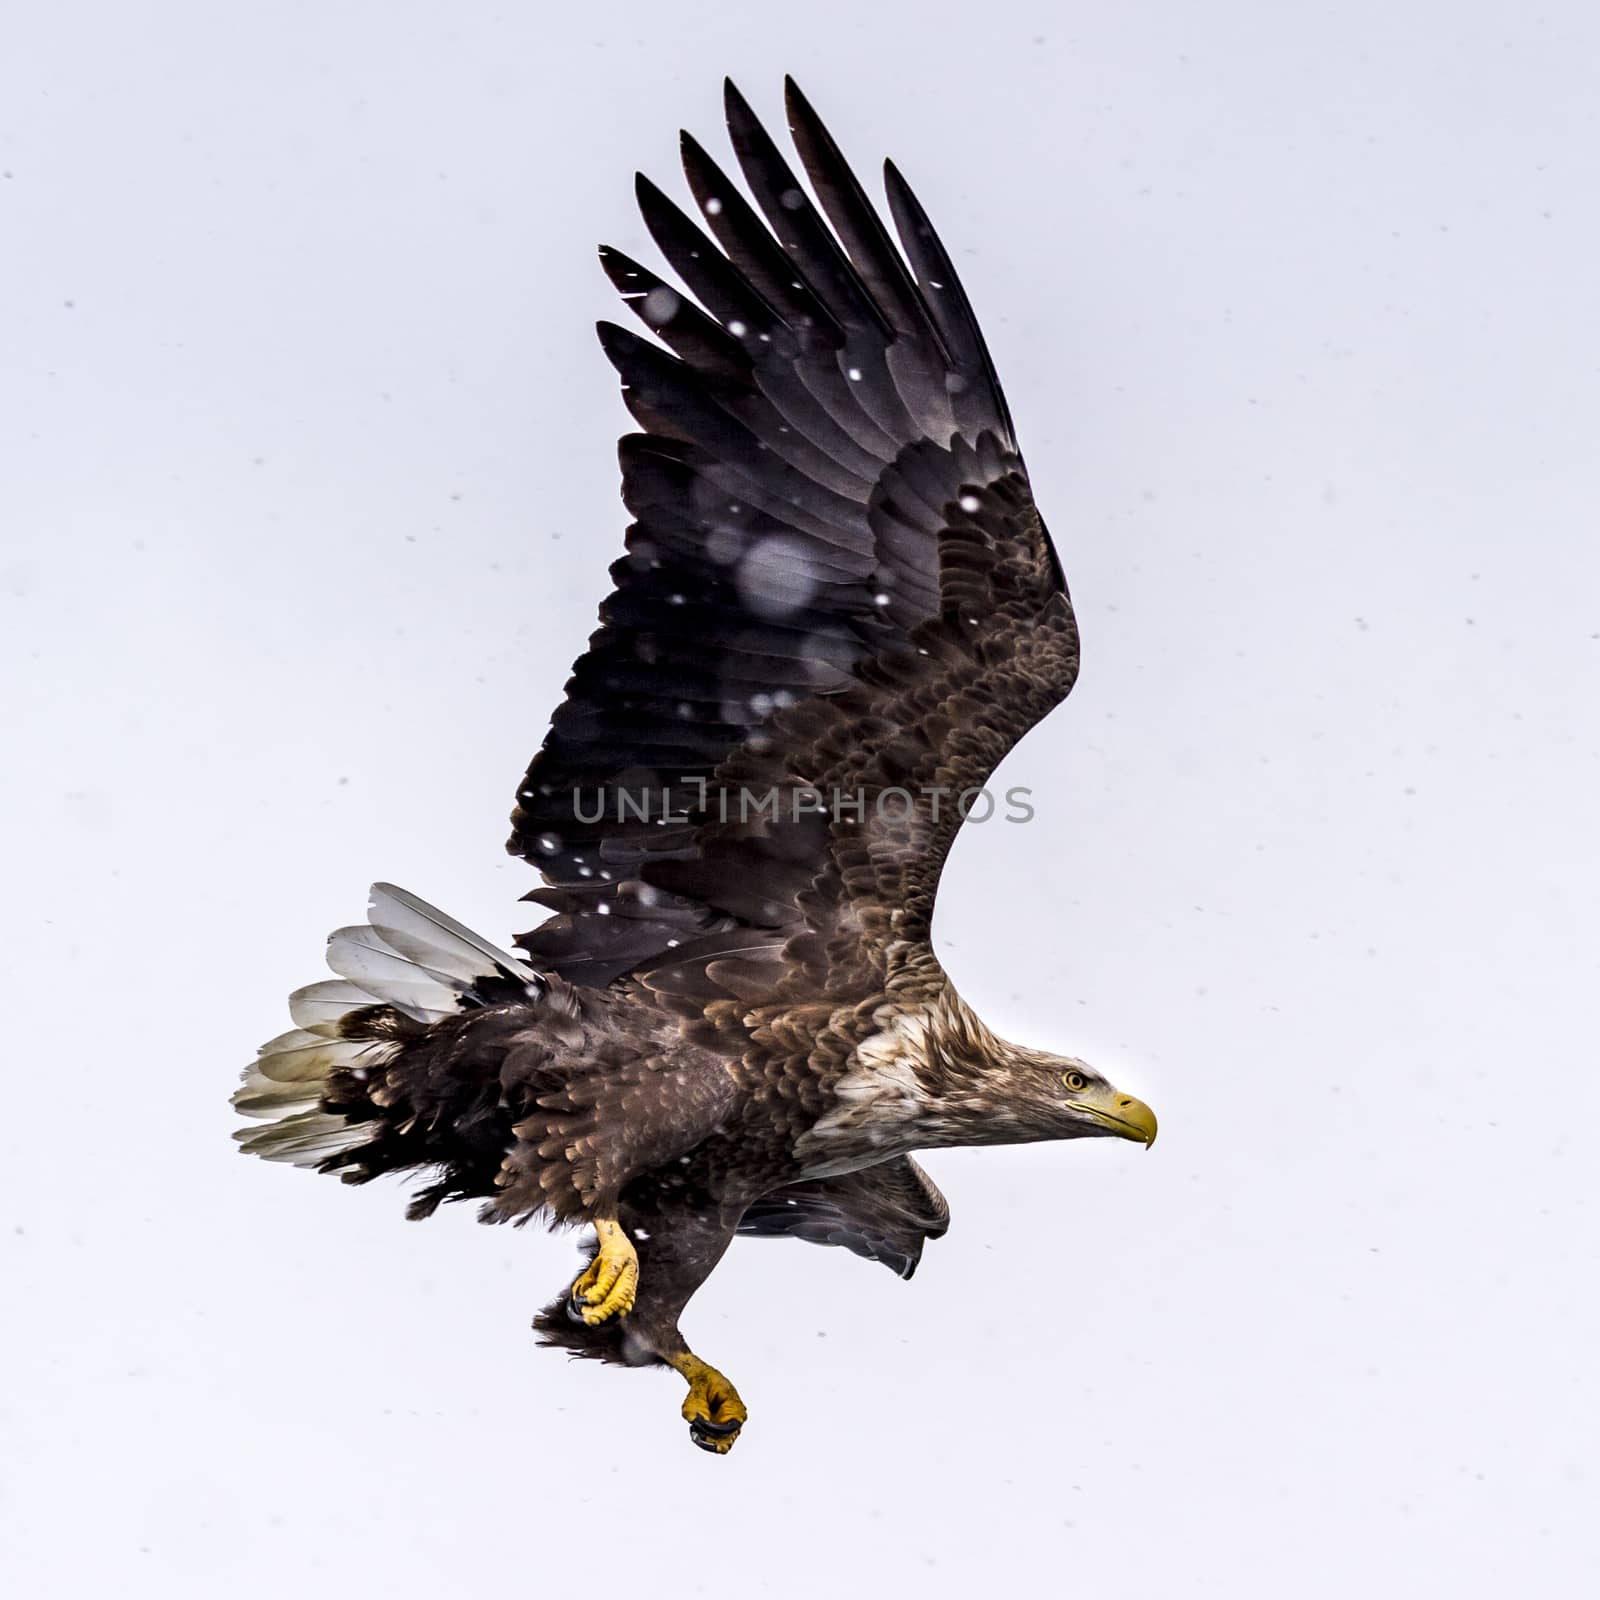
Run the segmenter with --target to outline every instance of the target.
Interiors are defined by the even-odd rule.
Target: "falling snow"
[[[662,285],[651,290],[644,296],[641,306],[642,316],[653,327],[660,327],[671,321],[681,308],[682,300],[680,295],[669,287]]]
[[[779,534],[757,540],[739,562],[735,579],[740,598],[749,610],[765,620],[779,620],[791,616],[807,606],[818,590],[821,580],[807,544],[796,536]]]

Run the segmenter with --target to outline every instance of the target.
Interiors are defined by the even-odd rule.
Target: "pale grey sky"
[[[1595,944],[1600,581],[1597,23],[1592,7],[1385,3],[710,5],[174,4],[19,10],[0,67],[0,421],[9,1005],[0,1268],[6,1288],[0,1578],[18,1596],[427,1596],[618,1585],[659,1595],[1046,1592],[1141,1596],[1589,1595],[1596,1552]],[[1032,824],[976,828],[958,849],[941,902],[941,948],[967,998],[1006,1032],[1090,1059],[1158,1109],[1160,1143],[935,1154],[955,1221],[911,1285],[836,1251],[742,1242],[689,1311],[687,1332],[742,1388],[754,1420],[726,1461],[689,1447],[671,1376],[577,1367],[534,1347],[527,1320],[574,1269],[570,1239],[476,1228],[467,1210],[408,1226],[400,1195],[238,1158],[226,1095],[375,877],[404,883],[502,943],[528,922],[529,871],[500,854],[511,797],[621,549],[613,443],[627,421],[590,324],[614,311],[594,243],[654,258],[630,200],[636,165],[672,186],[680,123],[718,150],[724,71],[775,121],[781,73],[794,71],[864,176],[892,151],[928,204],[976,300],[1076,596],[1086,642],[1082,685],[1001,771],[1037,793]]]

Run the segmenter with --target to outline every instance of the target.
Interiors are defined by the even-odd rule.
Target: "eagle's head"
[[[992,1033],[953,995],[954,1005],[945,1007],[933,1034],[930,1058],[939,1063],[943,1106],[969,1127],[970,1142],[1005,1143],[1091,1137],[1118,1137],[1152,1145],[1157,1133],[1157,1120],[1149,1105],[1113,1085],[1103,1074],[1083,1060],[1013,1044]]]
[[[1115,1087],[1101,1074],[1082,1059],[1049,1055],[1043,1052],[1026,1052],[1041,1115],[1058,1130],[1046,1137],[1080,1137],[1113,1136],[1138,1141],[1149,1147],[1157,1137],[1157,1120],[1149,1105]]]

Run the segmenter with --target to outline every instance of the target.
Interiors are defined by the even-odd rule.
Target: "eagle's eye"
[[[1081,1072],[1074,1070],[1063,1074],[1063,1083],[1069,1090],[1080,1092],[1088,1087],[1088,1078]]]

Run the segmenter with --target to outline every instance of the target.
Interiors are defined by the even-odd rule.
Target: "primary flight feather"
[[[1082,1061],[1001,1041],[964,1005],[929,942],[939,876],[956,833],[999,761],[1074,685],[1079,639],[1063,573],[1037,509],[988,352],[948,256],[898,170],[884,169],[897,246],[808,102],[789,81],[787,116],[810,192],[730,83],[727,126],[750,199],[688,134],[681,148],[696,218],[640,177],[638,203],[679,287],[609,248],[601,264],[646,331],[600,326],[639,429],[620,441],[624,501],[634,518],[595,632],[519,790],[509,846],[544,875],[532,898],[552,914],[507,953],[401,889],[376,886],[367,923],[332,935],[328,963],[339,976],[291,996],[292,1030],[265,1045],[233,1102],[257,1123],[238,1135],[247,1151],[364,1181],[392,1171],[426,1174],[409,1214],[424,1217],[445,1200],[480,1199],[484,1220],[589,1222],[596,1242],[588,1268],[536,1321],[545,1341],[605,1361],[672,1366],[690,1385],[682,1410],[696,1444],[725,1454],[748,1417],[733,1384],[689,1350],[677,1322],[736,1234],[836,1243],[909,1277],[949,1210],[912,1151],[1110,1134],[1151,1143],[1155,1117]]]

